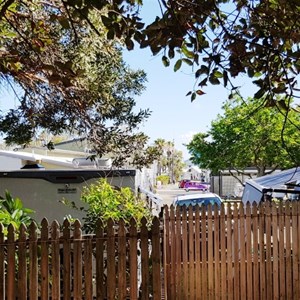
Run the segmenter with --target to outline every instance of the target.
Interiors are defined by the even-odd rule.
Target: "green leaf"
[[[209,68],[207,66],[203,65],[201,65],[200,69],[197,70],[195,74],[196,79],[197,78],[204,74],[208,74],[209,72]]]
[[[263,97],[266,91],[265,88],[263,88],[259,89],[255,94],[254,97],[255,99],[259,99]]]
[[[193,65],[193,61],[189,59],[184,58],[181,60],[187,64],[187,65],[192,66]]]
[[[191,102],[193,102],[196,98],[196,94],[194,91],[191,96]]]
[[[179,70],[181,67],[182,63],[182,59],[181,59],[177,60],[177,61],[174,66],[174,70],[175,72]]]
[[[193,52],[188,50],[186,46],[183,46],[181,49],[182,53],[188,58],[192,59],[194,58],[194,54]]]
[[[167,67],[170,65],[170,62],[168,58],[169,57],[163,56],[162,59],[164,66]]]
[[[223,79],[224,87],[227,87],[228,81],[228,73],[229,72],[225,71],[223,73]]]
[[[214,76],[213,75],[213,74],[209,76],[209,82],[214,85],[219,85],[220,83],[219,79]]]

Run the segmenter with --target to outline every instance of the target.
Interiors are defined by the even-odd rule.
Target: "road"
[[[174,184],[164,185],[159,188],[157,188],[156,195],[163,200],[162,205],[171,205],[173,201],[175,196],[180,195],[196,193],[199,193],[199,191],[191,191],[187,192],[183,189],[179,189],[178,186],[177,182],[176,184]]]

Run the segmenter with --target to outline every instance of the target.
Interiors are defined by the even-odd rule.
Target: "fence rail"
[[[83,235],[79,220],[72,224],[67,221],[60,225],[56,222],[50,224],[44,219],[38,228],[33,222],[28,228],[22,225],[17,231],[11,224],[6,235],[0,229],[0,299],[164,299],[263,299],[300,299],[300,201],[276,204],[248,205],[239,204],[223,205],[220,210],[216,207],[207,209],[196,207],[183,208],[165,207],[161,220],[155,217],[150,227],[143,218],[140,228],[132,218],[128,226],[122,221],[116,224],[110,219],[105,226],[99,221],[95,235]]]

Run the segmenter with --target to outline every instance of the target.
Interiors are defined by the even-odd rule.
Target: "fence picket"
[[[83,262],[84,270],[84,298],[86,300],[92,300],[93,298],[93,267],[92,258],[93,252],[92,241],[92,237],[88,235],[84,241],[84,264]]]
[[[245,288],[242,288],[241,295],[246,295],[247,299],[252,300],[253,298],[253,284],[254,276],[253,271],[254,257],[254,253],[253,244],[254,246],[253,237],[253,231],[251,213],[251,207],[249,202],[244,206],[242,206],[244,211],[246,211],[245,222],[244,234],[245,236],[245,248],[246,266],[245,275],[246,273],[246,278],[242,277],[243,275],[241,270],[241,281],[245,286]]]
[[[161,300],[162,296],[161,289],[161,259],[160,238],[160,222],[158,218],[156,217],[155,216],[152,222],[152,228],[151,226],[152,236],[151,240],[152,242],[152,249],[151,258],[152,262],[153,282],[153,299],[156,300]]]
[[[146,218],[143,217],[141,221],[141,250],[141,271],[142,275],[141,276],[142,280],[141,287],[141,299],[144,300],[148,300],[149,298],[149,281],[150,283],[149,276],[149,246],[148,235],[147,222]]]
[[[62,273],[63,279],[63,298],[64,300],[71,299],[71,247],[70,240],[71,236],[70,227],[71,225],[67,218],[63,223],[63,275]],[[45,223],[45,233],[44,235],[46,239],[46,234],[48,234],[48,230]],[[47,249],[45,249],[45,255],[47,255]],[[46,243],[42,243],[42,245],[44,244]],[[47,299],[46,297],[45,300]]]
[[[180,276],[183,284],[182,289],[182,299],[188,299],[189,295],[189,287],[188,258],[188,234],[187,229],[188,231],[187,222],[187,207],[185,206],[183,207],[182,216],[182,272]]]
[[[126,297],[126,236],[125,223],[123,219],[120,219],[118,223],[118,265],[118,272],[117,276],[118,284],[118,299],[122,300],[127,298]]]
[[[26,247],[26,226],[22,223],[19,229],[18,248],[18,269],[17,276],[18,278],[17,283],[18,287],[17,292],[17,298],[21,300],[26,300],[28,295],[27,294],[27,273],[26,256],[27,252]]]
[[[74,294],[74,300],[78,300],[82,299],[82,238],[81,225],[80,223],[77,219],[74,224],[74,233],[73,231],[74,247],[73,252],[74,258],[73,256],[74,264],[74,272],[73,270],[74,282],[73,286]]]
[[[220,229],[221,237],[220,241],[221,257],[221,277],[220,284],[221,282],[220,293],[220,299],[227,299],[227,286],[226,282],[227,276],[226,257],[227,255],[226,253],[227,249],[226,244],[228,232],[228,227],[226,226],[225,209],[224,204],[222,204],[220,214]]]
[[[273,237],[272,246],[272,250],[273,248],[272,255],[272,261],[273,263],[272,268],[273,284],[272,282],[273,295],[273,299],[275,300],[279,299],[279,265],[278,244],[279,240],[278,215],[277,208],[274,204],[271,208],[271,214],[272,218],[271,222],[272,228],[272,239]]]
[[[60,234],[59,229],[59,225],[57,221],[54,221],[51,226],[51,261],[52,285],[52,298],[55,299],[59,299],[60,297],[60,249],[59,236]]]
[[[195,211],[195,262],[196,266],[195,275],[196,295],[196,299],[200,299],[201,297],[201,285],[196,283],[201,282],[202,273],[201,272],[201,251],[200,247],[201,243],[200,236],[200,213],[199,206],[196,206]]]
[[[215,299],[219,299],[221,298],[220,289],[220,276],[221,272],[220,263],[220,224],[219,207],[216,205],[214,205],[214,216],[213,214],[214,228],[213,232],[214,234],[214,242],[213,240],[214,245],[213,249],[214,267],[214,289]]]
[[[29,277],[30,275],[29,283],[30,281],[29,290],[29,295],[30,299],[38,299],[38,263],[37,242],[37,228],[36,223],[32,222],[29,227]]]
[[[97,299],[102,299],[106,298],[106,294],[104,290],[104,232],[103,223],[101,219],[99,218],[96,225],[96,252],[95,256],[96,262],[96,293]]]
[[[299,251],[298,230],[298,223],[297,225],[298,217],[297,219],[298,206],[296,201],[293,201],[292,204],[292,267],[293,287],[293,294],[295,298],[295,299],[299,299],[300,296],[299,291],[299,284],[300,286],[299,279]]]
[[[208,278],[208,298],[206,299],[214,299],[214,276],[213,255],[213,246],[214,230],[213,223],[212,210],[212,206],[208,204],[207,211],[207,241],[207,258],[208,274],[207,272]]]
[[[195,239],[194,232],[194,222],[193,218],[194,216],[193,211],[193,207],[189,205],[188,212],[188,260],[188,264],[189,292],[189,299],[194,299],[195,295],[195,262],[194,243],[194,237]]]
[[[279,276],[280,274],[279,283],[279,294],[280,292],[279,299],[282,299],[280,300],[286,299],[286,291],[285,287],[286,281],[285,272],[286,274],[285,261],[285,231],[284,214],[284,210],[282,201],[279,205],[278,210],[279,218],[278,222],[279,226]]]
[[[182,216],[179,205],[178,207],[177,205],[176,212],[176,233],[175,242],[174,244],[177,250],[176,253],[176,289],[177,287],[176,295],[169,295],[172,296],[168,299],[182,299],[183,297],[183,289],[182,272],[183,268],[182,267],[182,253],[181,249],[182,245],[182,219],[181,221]],[[166,249],[164,249],[165,253]]]
[[[247,239],[245,238],[246,234],[245,230],[246,226],[245,227],[246,221],[245,208],[242,202],[239,206],[238,208],[239,220],[240,231],[239,229],[239,256],[238,254],[240,267],[239,270],[240,271],[239,278],[240,285],[239,294],[239,299],[242,298],[242,295],[247,295],[246,290],[246,286],[247,262],[246,253],[245,253],[247,245]],[[251,232],[251,228],[249,232],[250,234]],[[251,280],[249,284],[253,283],[251,282]],[[249,257],[251,260],[252,261],[251,257]]]
[[[49,225],[47,219],[43,219],[41,223],[41,258],[40,262],[41,282],[41,300],[45,300],[49,299],[49,229]],[[67,286],[67,282],[65,279],[64,281]]]
[[[291,248],[291,210],[290,203],[288,200],[285,204],[285,241],[286,261],[286,293],[287,299],[292,299],[293,297],[292,288],[293,284],[292,283],[292,274],[291,270],[292,266],[292,262],[291,255],[292,255]]]
[[[171,233],[172,235],[172,230],[169,228],[172,226],[169,213],[169,210],[167,206],[164,206],[164,222],[163,224],[164,228],[163,235],[164,250],[165,248],[164,255],[164,260],[165,264],[164,273],[164,285],[166,289],[166,294],[170,296],[171,298],[174,294],[172,288],[171,277],[173,273],[171,269],[170,270],[171,266],[170,259],[171,261],[171,256],[170,252],[174,251],[173,250],[170,246],[171,243],[170,238]]]
[[[169,245],[168,249],[170,249],[170,263],[168,266],[169,271],[171,276],[170,275],[170,280],[169,282],[171,297],[170,299],[174,299],[173,297],[175,297],[176,293],[176,284],[175,280],[176,276],[176,252],[179,250],[175,247],[170,247]],[[170,208],[170,216],[169,221],[170,219],[170,225],[169,230],[170,234],[169,239],[170,237],[170,241],[168,239],[168,244],[171,240],[171,244],[175,241],[176,237],[175,226],[175,213],[173,204]]]
[[[130,272],[130,281],[129,279],[130,287],[130,299],[135,300],[137,300],[138,296],[138,273],[137,275],[138,269],[138,265],[137,254],[138,256],[137,250],[138,252],[137,245],[137,224],[134,218],[131,218],[130,223],[130,227],[129,232],[130,236],[129,241],[129,250],[130,268],[129,266]]]
[[[15,298],[16,284],[16,271],[15,250],[15,229],[14,227],[11,223],[8,227],[7,242],[8,243],[7,248],[7,299],[10,300],[14,300]]]
[[[5,265],[4,267],[5,259],[5,247],[6,249],[4,242],[4,228],[2,224],[0,224],[0,300],[4,300],[5,298],[5,291],[6,293],[5,284]]]
[[[239,273],[240,250],[243,245],[240,244],[239,233],[240,227],[240,223],[237,206],[237,203],[234,203],[233,208],[233,244],[232,242],[233,248],[233,263],[233,288],[234,286],[233,295],[235,300],[238,300],[240,295],[240,271]]]

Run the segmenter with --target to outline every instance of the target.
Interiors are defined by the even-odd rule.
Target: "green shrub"
[[[160,175],[158,176],[157,176],[156,180],[161,182],[163,184],[161,185],[165,185],[168,184],[170,181],[170,177],[167,175]]]
[[[84,209],[86,213],[86,217],[83,218],[84,223],[82,228],[87,232],[93,232],[97,221],[100,217],[104,223],[111,217],[115,222],[122,218],[127,224],[133,216],[138,223],[138,225],[143,216],[150,220],[151,218],[151,212],[144,201],[135,196],[130,188],[124,188],[118,189],[112,186],[104,179],[100,179],[97,183],[84,187],[81,197],[81,200],[88,205],[88,209]]]
[[[4,234],[7,234],[7,228],[9,224],[13,224],[16,229],[20,229],[19,228],[22,223],[28,226],[33,220],[30,214],[34,213],[34,211],[28,208],[24,208],[22,201],[18,198],[13,198],[10,193],[7,191],[5,193],[5,198],[0,197],[0,222],[4,227]]]

